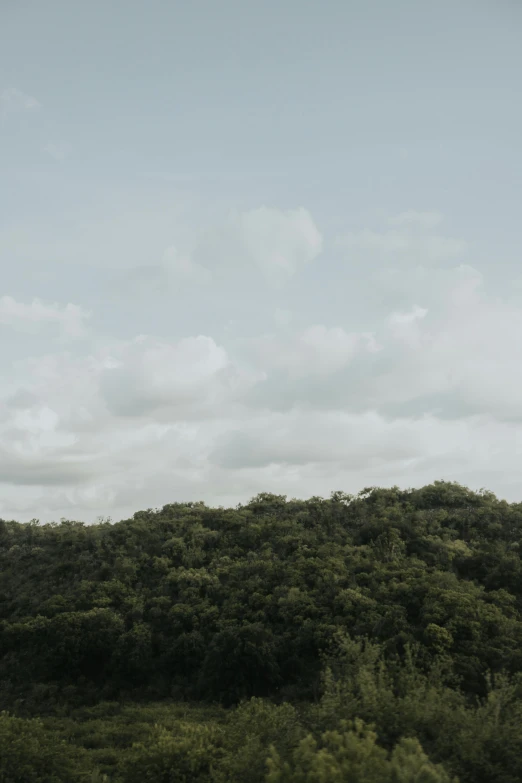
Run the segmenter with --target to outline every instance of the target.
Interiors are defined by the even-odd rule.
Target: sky
[[[263,491],[301,498],[375,486],[421,487],[436,480],[458,481],[474,490],[485,488],[511,502],[522,502],[522,9],[519,0],[255,0],[122,0],[73,3],[68,0],[2,0],[0,7],[0,518],[23,521],[125,519],[138,510],[200,499],[212,506],[237,506]]]

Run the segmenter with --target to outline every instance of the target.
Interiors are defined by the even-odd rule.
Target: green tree
[[[318,743],[311,734],[300,742],[289,760],[284,760],[273,747],[267,761],[268,771],[265,783],[343,783],[348,780],[352,783],[451,783],[451,779],[442,766],[431,763],[416,739],[403,739],[390,755],[376,743],[377,735],[360,720],[355,720],[352,724],[342,722],[339,730],[324,733]]]
[[[292,705],[287,703],[277,706],[263,699],[253,698],[249,701],[241,704],[229,714],[225,730],[225,743],[227,754],[223,764],[227,783],[237,782],[264,783],[266,771],[266,759],[271,745],[286,756],[304,735],[297,711]]]

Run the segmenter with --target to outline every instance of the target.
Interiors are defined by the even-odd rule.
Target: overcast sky
[[[212,505],[236,505],[263,491],[304,498],[373,486],[419,487],[436,479],[457,480],[473,489],[486,488],[511,501],[522,501],[522,14],[519,0],[142,0],[73,2],[66,0],[0,0],[0,518],[26,520],[126,518],[138,510],[177,501],[202,500]]]

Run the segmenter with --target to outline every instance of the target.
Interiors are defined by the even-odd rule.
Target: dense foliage
[[[337,491],[329,499],[291,500],[266,493],[235,509],[209,508],[202,503],[181,503],[137,513],[128,521],[87,526],[71,521],[45,525],[0,521],[0,710],[0,781],[102,781],[190,781],[290,783],[332,781],[418,783],[512,783],[522,780],[522,565],[519,546],[522,529],[522,504],[508,504],[486,491],[475,493],[455,483],[438,482],[418,490],[368,488],[355,497]],[[24,735],[28,737],[25,773],[17,773]]]

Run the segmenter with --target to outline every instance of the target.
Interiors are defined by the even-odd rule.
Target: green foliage
[[[82,765],[83,757],[79,750],[58,739],[51,733],[46,731],[39,719],[24,720],[10,715],[5,711],[0,714],[0,783],[70,783],[75,780],[80,780],[82,773],[87,774],[87,767]]]
[[[377,735],[360,720],[355,720],[352,725],[342,721],[339,730],[326,732],[322,735],[319,744],[310,734],[302,740],[292,754],[290,761],[283,761],[274,748],[268,760],[269,771],[265,783],[342,783],[348,780],[352,783],[451,783],[451,779],[442,766],[432,764],[416,739],[402,739],[390,755],[377,744]]]
[[[273,633],[260,623],[250,624],[227,627],[215,635],[210,644],[203,663],[200,682],[201,694],[225,704],[232,704],[243,698],[247,698],[256,694],[267,695],[274,691],[280,680],[279,670],[276,658],[276,646]]]
[[[208,783],[216,780],[215,770],[222,757],[221,745],[222,739],[219,729],[213,726],[201,726],[180,723],[174,732],[168,730],[161,726],[156,727],[146,743],[136,743],[121,765],[121,774],[125,783]]]
[[[179,503],[135,513],[132,519],[86,526],[78,522],[44,525],[0,520],[0,709],[11,711],[0,719],[0,782],[42,780],[126,781],[201,780],[217,783],[357,780],[433,783],[458,777],[461,783],[518,783],[522,776],[522,504],[509,504],[484,491],[474,492],[456,483],[438,482],[417,490],[366,488],[356,496],[334,491],[329,499],[298,500],[263,492],[237,509],[212,509],[201,503]]]
[[[266,762],[271,746],[286,756],[302,737],[304,732],[296,709],[288,703],[277,706],[265,700],[255,698],[243,703],[229,715],[225,728],[225,742],[226,754],[222,767],[226,772],[226,779],[229,783],[245,781],[252,783],[264,783],[266,771]]]

